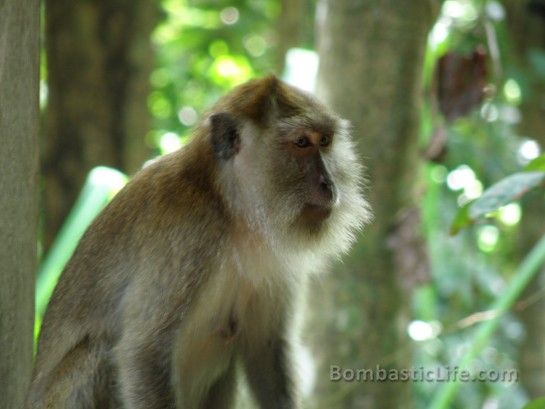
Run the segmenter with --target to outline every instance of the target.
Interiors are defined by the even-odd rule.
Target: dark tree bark
[[[32,368],[34,297],[34,277],[36,265],[37,195],[37,163],[39,95],[39,0],[0,0],[0,236],[1,240],[0,249],[0,409],[17,409],[22,407]]]
[[[508,26],[513,54],[510,59],[523,74],[527,82],[523,102],[521,108],[522,120],[518,129],[522,135],[537,140],[543,149],[545,144],[545,82],[537,77],[530,61],[530,54],[534,49],[545,53],[545,1],[536,1],[509,0],[505,2]],[[521,382],[531,398],[545,396],[545,300],[541,297],[534,297],[539,292],[543,292],[545,285],[545,269],[529,286],[522,298],[535,301],[527,303],[518,315],[524,325],[526,334],[520,350],[519,363]],[[522,259],[545,233],[545,222],[543,217],[545,206],[542,193],[528,196],[524,203],[524,212],[520,227],[519,252]]]
[[[301,46],[301,42],[303,37],[305,27],[305,10],[306,0],[281,0],[280,5],[281,9],[277,25],[276,35],[277,39],[276,54],[276,73],[281,74],[284,68],[285,62],[285,57],[288,50],[293,47]]]
[[[49,93],[46,117],[45,146],[42,164],[45,181],[44,201],[45,213],[45,247],[49,246],[78,194],[85,178],[90,169],[98,165],[107,165],[132,173],[140,167],[148,154],[145,143],[145,136],[150,127],[149,115],[147,110],[148,80],[153,63],[150,36],[158,15],[154,0],[92,0],[88,1],[46,0],[46,43]]]
[[[347,368],[409,368],[411,364],[410,344],[405,333],[409,317],[411,289],[426,267],[424,251],[418,233],[419,215],[414,206],[415,183],[419,172],[418,132],[422,69],[427,36],[439,7],[433,0],[416,0],[408,8],[393,0],[321,0],[317,11],[320,61],[318,80],[318,94],[343,116],[352,122],[362,158],[365,162],[370,186],[368,195],[374,211],[375,221],[364,231],[351,257],[332,274],[323,279],[310,298],[314,300],[310,325],[317,342],[314,349],[319,360],[316,397],[313,408],[410,408],[410,382],[330,382],[329,377],[330,364]],[[316,327],[322,332],[315,336]]]

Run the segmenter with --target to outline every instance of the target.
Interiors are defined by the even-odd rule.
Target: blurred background
[[[303,335],[296,352],[305,408],[520,408],[535,399],[532,408],[545,408],[545,370],[545,239],[544,195],[545,157],[541,155],[545,140],[545,0],[415,0],[402,2],[393,0],[48,0],[43,3],[40,81],[41,134],[40,138],[41,200],[36,334],[51,290],[85,227],[115,193],[147,160],[182,147],[205,110],[234,85],[271,72],[315,94],[352,123],[359,151],[367,167],[369,197],[375,212],[374,222],[363,232],[354,251],[328,275],[312,282],[304,315],[299,325]],[[468,382],[431,380],[361,382],[329,379],[332,364],[345,369],[466,368],[475,376],[480,370],[490,372],[488,379],[474,379]]]

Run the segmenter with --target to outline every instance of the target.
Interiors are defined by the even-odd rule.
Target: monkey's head
[[[279,251],[295,250],[330,255],[347,250],[355,234],[369,217],[369,208],[362,195],[362,167],[358,162],[348,130],[348,125],[311,96],[271,76],[244,84],[234,90],[219,101],[208,118],[208,132],[218,164],[220,189],[230,210],[236,218],[243,220],[249,228],[259,233]]]

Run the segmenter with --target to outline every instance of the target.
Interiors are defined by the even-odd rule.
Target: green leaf
[[[474,220],[505,205],[518,199],[530,190],[545,183],[545,172],[520,172],[509,176],[496,183],[486,190],[483,195],[474,201],[469,208],[469,219]]]
[[[451,225],[450,234],[455,235],[461,230],[472,224],[479,218],[493,211],[518,199],[530,190],[541,185],[545,184],[545,171],[533,171],[516,173],[505,178],[493,185],[484,192],[482,196],[475,200],[468,203],[459,209]]]
[[[459,209],[451,225],[450,230],[450,235],[455,235],[459,233],[459,231],[473,223],[469,215],[469,208],[473,202],[469,202]]]
[[[525,166],[524,170],[527,171],[538,171],[545,172],[545,155],[541,155],[534,159],[529,163]]]
[[[523,409],[545,409],[545,397],[543,397],[532,401],[523,407]]]

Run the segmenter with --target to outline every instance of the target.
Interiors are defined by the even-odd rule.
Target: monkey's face
[[[243,209],[241,213],[248,219],[250,225],[262,232],[265,237],[274,241],[277,248],[310,249],[319,253],[336,253],[340,250],[346,250],[355,232],[368,217],[368,208],[361,191],[362,170],[357,160],[344,122],[320,112],[320,115],[302,115],[280,119],[269,128],[261,128],[251,124],[242,128],[238,153],[234,156],[232,169],[237,186],[237,194]]]
[[[309,127],[303,124],[280,122],[266,149],[274,152],[274,158],[269,165],[273,176],[271,190],[276,193],[277,199],[289,204],[295,211],[291,222],[292,228],[305,230],[312,234],[318,233],[340,202],[339,191],[331,167],[332,157],[331,153],[334,135],[334,131],[326,127]]]
[[[212,143],[220,164],[221,184],[228,203],[237,217],[244,219],[248,226],[277,248],[310,251],[317,254],[333,254],[347,250],[356,232],[369,217],[368,206],[362,195],[362,168],[357,159],[345,121],[340,120],[312,97],[275,79],[265,79],[249,83],[232,92],[218,106],[219,111],[210,117]]]

